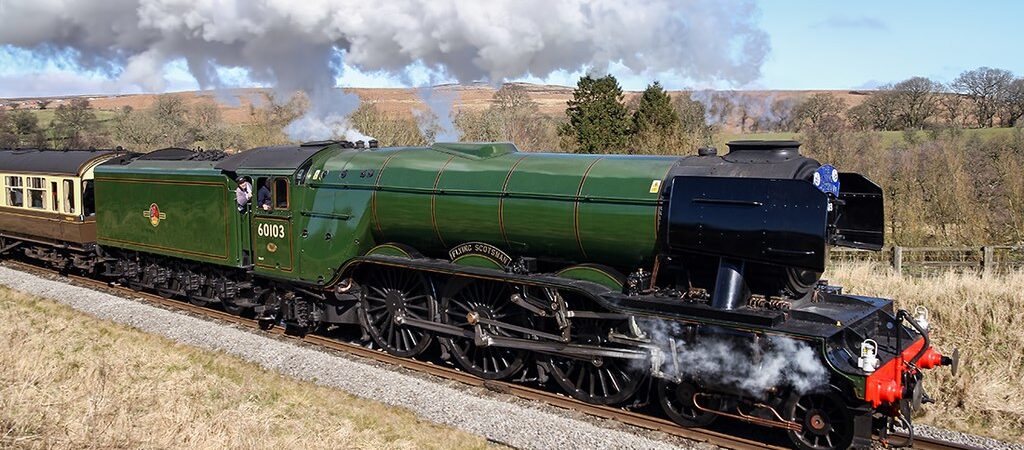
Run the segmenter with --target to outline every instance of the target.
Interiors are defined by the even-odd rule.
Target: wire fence
[[[1004,273],[1024,268],[1024,246],[999,246],[961,247],[912,247],[892,246],[876,252],[842,248],[833,248],[830,252],[830,258],[832,262],[849,261],[866,261],[889,265],[897,275],[922,276],[936,275],[950,271],[964,273]]]

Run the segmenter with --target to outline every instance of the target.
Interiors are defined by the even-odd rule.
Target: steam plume
[[[217,68],[245,68],[251,79],[287,93],[305,91],[312,105],[305,123],[289,128],[295,135],[331,133],[358,104],[358,99],[334,88],[344,63],[368,71],[381,71],[409,81],[408,68],[415,64],[461,82],[481,80],[496,83],[527,75],[544,77],[558,70],[574,71],[585,68],[601,73],[613,62],[641,74],[675,74],[698,82],[715,81],[746,83],[757,78],[768,47],[766,35],[752,23],[757,11],[751,0],[650,0],[642,3],[613,0],[499,0],[484,2],[457,0],[398,0],[385,3],[347,0],[109,0],[98,2],[75,0],[8,1],[0,11],[0,44],[31,50],[39,57],[68,59],[83,69],[102,72],[121,83],[159,92],[165,88],[164,65],[182,59],[203,90],[229,87]]]
[[[669,343],[671,339],[679,339],[680,332],[678,324],[658,321],[648,324],[646,332],[669,359],[662,371],[676,376],[733,387],[755,397],[764,397],[774,387],[788,387],[800,395],[828,384],[828,372],[818,359],[814,350],[807,344],[790,338],[775,336],[765,337],[761,345],[748,341],[711,336],[699,337],[693,343],[680,343],[673,348]]]

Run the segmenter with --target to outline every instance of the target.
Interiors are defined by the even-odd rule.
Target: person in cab
[[[257,198],[259,207],[266,211],[270,210],[272,201],[271,199],[270,180],[266,178],[259,189]]]
[[[252,197],[252,187],[245,177],[239,176],[236,180],[238,185],[236,189],[236,199],[238,211],[241,213],[245,213],[247,209],[247,206]]]

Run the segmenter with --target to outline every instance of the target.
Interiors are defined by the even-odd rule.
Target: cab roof
[[[312,156],[332,144],[322,145],[285,145],[255,148],[229,156],[218,162],[215,168],[228,172],[234,172],[240,169],[244,170],[257,169],[296,169]]]

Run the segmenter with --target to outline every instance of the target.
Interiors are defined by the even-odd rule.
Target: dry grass
[[[843,263],[833,267],[826,276],[831,283],[844,286],[849,293],[894,298],[899,308],[910,309],[922,304],[931,311],[932,337],[938,348],[948,354],[958,346],[962,356],[960,372],[955,379],[945,367],[927,372],[926,388],[937,404],[928,405],[918,422],[1014,441],[1024,440],[1024,272],[981,277],[973,274],[946,274],[938,277],[916,278],[897,277],[888,270],[866,263]]]
[[[339,391],[283,377],[233,357],[179,345],[168,340],[86,316],[56,303],[0,288],[0,384],[0,448],[395,448],[482,448],[488,445],[482,438],[421,421],[407,411],[355,398]]]

